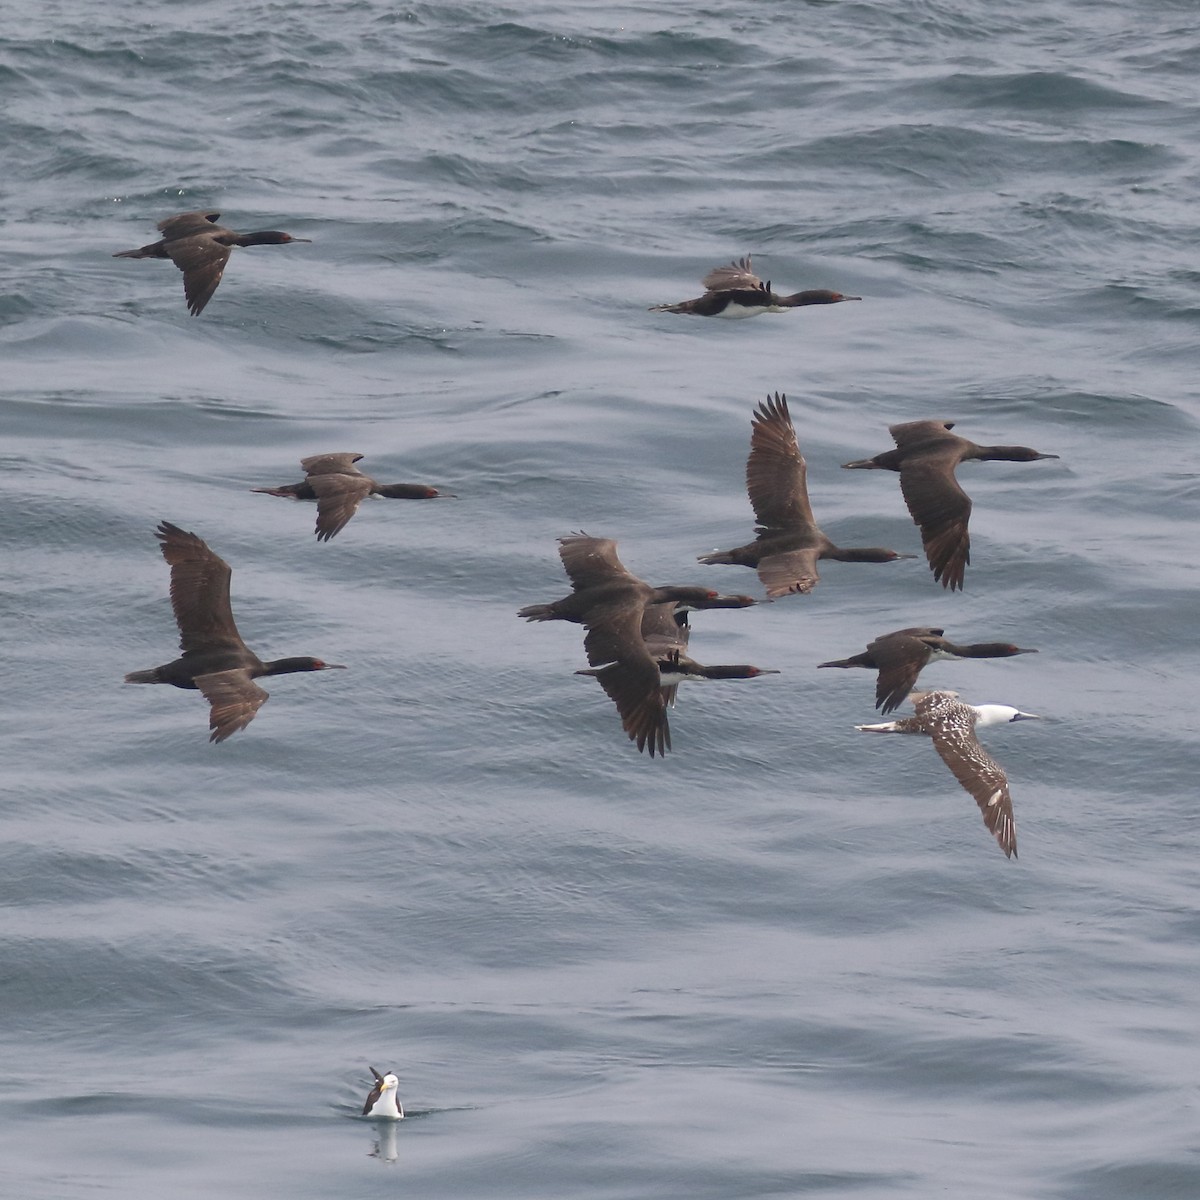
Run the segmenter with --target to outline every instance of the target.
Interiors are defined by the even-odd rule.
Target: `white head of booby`
[[[1003,723],[1011,723],[1019,720],[1030,719],[1043,719],[1037,714],[1028,713],[1007,705],[993,704],[973,706],[977,715],[976,726],[979,727]]]
[[[1025,712],[1009,705],[993,704],[985,704],[976,706],[966,706],[974,711],[976,728],[1028,719],[1042,719],[1041,715]],[[856,730],[868,732],[905,733],[923,734],[928,732],[922,717],[911,717],[875,724],[855,725]],[[935,693],[915,691],[909,694],[909,700],[914,703],[926,696]],[[959,693],[945,690],[940,694],[957,700]]]

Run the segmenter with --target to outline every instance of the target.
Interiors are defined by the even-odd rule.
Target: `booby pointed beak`
[[[1040,715],[1024,712],[1018,710],[1011,719],[1012,722],[1024,719],[1043,719]]]

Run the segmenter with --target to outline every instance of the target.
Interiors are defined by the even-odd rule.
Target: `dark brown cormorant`
[[[670,746],[670,735],[658,664],[644,642],[640,628],[646,606],[673,602],[702,604],[719,598],[717,591],[689,586],[653,587],[630,573],[618,559],[615,541],[580,533],[560,538],[560,556],[574,591],[556,602],[526,606],[516,614],[530,621],[566,620],[586,626],[586,656],[590,666],[611,668],[597,675],[604,689],[616,705],[626,731],[640,751],[663,755]]]
[[[230,604],[231,568],[196,535],[163,520],[156,531],[164,558],[171,568],[170,594],[183,654],[173,662],[151,669],[127,673],[125,683],[167,684],[200,691],[210,703],[210,742],[221,742],[249,724],[270,694],[252,682],[255,678],[280,674],[345,668],[310,657],[296,657],[264,662],[247,648],[236,627]]]
[[[889,426],[896,448],[868,459],[842,464],[847,469],[884,469],[898,472],[903,496],[915,524],[920,527],[926,555],[935,578],[951,590],[961,589],[970,546],[968,530],[971,502],[957,481],[954,468],[966,460],[997,460],[1023,462],[1060,457],[1021,446],[981,446],[949,432],[956,423],[937,420],[923,420]]]
[[[846,659],[820,663],[818,667],[861,668],[877,670],[876,707],[886,713],[895,710],[911,692],[921,671],[931,662],[972,658],[998,658],[1038,652],[1003,643],[981,643],[958,646],[943,637],[944,630],[939,628],[915,627],[883,635],[872,641],[864,652]]]
[[[316,455],[301,460],[301,467],[307,472],[304,482],[269,488],[250,489],[256,493],[317,502],[316,534],[318,541],[328,541],[344,528],[367,496],[374,495],[391,498],[420,499],[444,497],[448,494],[426,485],[406,484],[380,484],[353,465],[364,457],[359,453],[345,452]]]
[[[233,247],[282,244],[311,241],[278,231],[260,231],[242,235],[216,224],[220,213],[198,211],[175,215],[158,223],[157,227],[164,236],[160,241],[135,249],[115,253],[113,257],[170,259],[184,273],[184,286],[188,309],[194,315],[199,315],[208,303],[220,282]]]
[[[779,313],[801,306],[838,303],[862,298],[822,289],[802,291],[788,295],[772,293],[770,281],[765,283],[753,273],[750,256],[740,260],[713,270],[702,281],[706,291],[702,297],[678,303],[652,306],[649,311],[696,315],[729,319],[741,319],[768,313]]]
[[[751,596],[718,596],[707,602],[684,605],[677,602],[649,605],[644,611],[642,622],[642,636],[647,648],[659,667],[662,698],[669,708],[675,705],[679,683],[688,678],[693,681],[755,678],[761,675],[781,672],[743,664],[706,666],[691,658],[687,652],[691,629],[688,618],[689,612],[720,608],[745,608],[757,603]],[[609,667],[581,669],[575,673],[597,677]]]
[[[785,396],[777,393],[759,405],[753,415],[751,445],[746,472],[748,494],[758,522],[755,541],[735,549],[701,556],[698,561],[708,564],[736,564],[755,568],[770,598],[811,591],[819,579],[817,563],[820,558],[850,562],[888,562],[913,557],[882,548],[844,549],[837,547],[816,524],[807,493],[806,463],[800,452]]]

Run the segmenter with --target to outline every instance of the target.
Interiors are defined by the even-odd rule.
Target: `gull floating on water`
[[[404,1119],[404,1110],[397,1098],[398,1078],[393,1072],[382,1076],[374,1067],[368,1067],[376,1082],[367,1097],[361,1115],[376,1119],[395,1120]]]

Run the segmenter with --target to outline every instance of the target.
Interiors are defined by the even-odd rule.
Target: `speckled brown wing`
[[[725,266],[718,267],[709,272],[702,280],[703,286],[710,291],[761,288],[764,282],[753,272],[751,257],[748,255]]]
[[[976,715],[973,709],[944,692],[923,694],[916,704],[918,717],[923,720],[939,755],[963,788],[976,799],[986,826],[1008,857],[1016,857],[1015,823],[1007,778],[1003,769],[982,747],[974,733]]]
[[[954,473],[958,460],[957,451],[952,445],[905,458],[900,474],[900,483],[903,496],[914,522],[919,526],[927,559],[936,579],[951,591],[963,588],[965,568],[969,563],[970,542],[968,524],[972,506],[970,499],[958,483]]]
[[[615,540],[593,537],[583,532],[560,538],[560,555],[565,570],[575,590],[617,582],[627,582],[649,588],[645,584],[625,568],[617,556]]]
[[[220,283],[232,248],[216,240],[211,230],[169,241],[166,246],[167,254],[184,275],[184,289],[189,311],[194,315],[200,315]]]
[[[196,676],[195,683],[210,704],[210,742],[220,743],[248,725],[269,697],[269,693],[257,685],[245,669],[237,669]]]
[[[770,599],[792,594],[806,594],[812,591],[819,579],[818,567],[819,547],[814,546],[809,548],[788,551],[761,558],[758,564],[757,573]]]
[[[164,558],[171,568],[170,594],[175,618],[180,631],[180,647],[185,652],[223,646],[245,647],[232,616],[230,597],[231,568],[197,536],[163,520],[156,531]]]
[[[306,481],[317,497],[316,537],[320,541],[329,541],[344,528],[357,511],[361,503],[371,492],[372,480],[361,473],[354,472],[349,474],[310,474]]]

